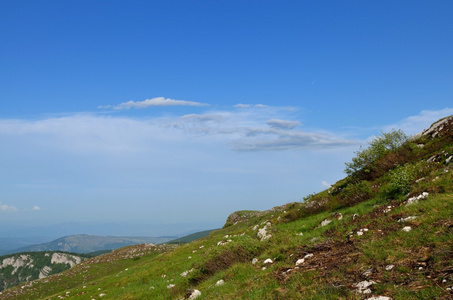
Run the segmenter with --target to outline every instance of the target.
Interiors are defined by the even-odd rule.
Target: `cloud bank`
[[[17,208],[15,206],[11,205],[3,204],[1,201],[0,204],[0,211],[5,211],[3,212],[10,211],[17,211]]]
[[[208,104],[197,102],[181,100],[176,100],[168,98],[160,97],[155,97],[157,98],[148,99],[141,101],[130,101],[121,103],[113,107],[113,109],[118,110],[128,110],[132,108],[141,109],[156,106],[209,106]],[[113,106],[99,106],[99,108],[110,108]]]

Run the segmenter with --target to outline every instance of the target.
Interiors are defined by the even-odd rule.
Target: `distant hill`
[[[197,232],[189,235],[166,242],[168,244],[172,244],[187,243],[207,236],[213,231],[217,229],[211,229],[213,230],[209,230]]]
[[[164,243],[175,238],[176,237],[124,237],[104,236],[100,236],[84,234],[73,235],[60,238],[50,242],[28,246],[9,251],[9,253],[47,251],[61,251],[79,253],[88,253],[103,250],[112,250],[131,245],[148,243],[157,244]]]

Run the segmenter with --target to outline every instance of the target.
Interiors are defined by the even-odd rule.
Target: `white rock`
[[[273,263],[272,259],[269,258],[267,259],[262,263],[267,264],[272,264]]]
[[[405,218],[401,218],[397,221],[399,222],[402,223],[400,222],[405,222],[416,219],[418,217],[416,216],[410,216]]]
[[[391,300],[391,298],[386,296],[372,296],[372,297],[365,299],[368,300]]]
[[[358,236],[362,236],[363,235],[363,231],[358,231],[357,234]]]
[[[409,226],[405,226],[402,230],[406,232],[408,232],[412,230],[413,229]]]
[[[180,274],[181,277],[186,277],[189,273],[193,271],[194,269],[193,268],[191,269],[186,271]]]
[[[304,256],[304,259],[308,259],[307,258],[313,257],[313,254],[311,253],[307,254]]]
[[[387,265],[385,268],[385,270],[389,271],[393,269],[394,267],[394,265]]]
[[[252,261],[252,264],[255,265],[258,261],[257,257],[256,259],[255,257]]]
[[[107,294],[102,293],[98,296],[101,297],[102,297],[106,295]]]
[[[201,297],[201,293],[200,291],[195,289],[191,294],[188,299],[190,299],[190,300],[198,298],[200,295]]]
[[[371,293],[371,289],[369,289],[370,286],[376,283],[377,282],[371,281],[365,281],[367,280],[363,281],[353,285],[356,289],[356,292],[359,293],[363,294],[367,294]]]
[[[222,280],[218,280],[215,285],[218,286],[224,285],[225,284],[224,280],[220,279]]]
[[[175,284],[169,284],[168,286],[167,284],[167,289],[171,289],[171,288],[175,287]]]
[[[295,265],[298,266],[304,263],[306,261],[304,260],[306,259],[302,258],[297,260]]]
[[[321,227],[326,226],[332,222],[331,220],[327,219],[326,219],[322,221],[320,225]]]
[[[267,268],[266,267],[262,267],[262,270],[266,270]]]
[[[261,241],[263,241],[270,238],[271,236],[271,235],[267,233],[267,229],[268,227],[267,225],[262,228],[258,230],[257,237],[260,238]]]
[[[451,156],[450,157],[446,159],[445,163],[448,164],[450,163],[453,157],[453,155]]]

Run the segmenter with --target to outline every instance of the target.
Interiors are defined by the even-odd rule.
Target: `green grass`
[[[366,280],[376,281],[371,287],[372,295],[390,296],[394,299],[449,299],[453,295],[445,289],[453,284],[453,170],[442,162],[426,163],[426,159],[441,151],[448,154],[453,153],[452,142],[445,138],[437,142],[426,140],[424,148],[406,146],[389,156],[389,163],[382,157],[379,162],[379,176],[371,174],[365,184],[350,183],[348,178],[340,181],[330,189],[308,198],[306,203],[294,203],[264,212],[244,211],[231,214],[224,228],[211,232],[207,236],[170,249],[155,249],[140,257],[127,258],[125,247],[100,258],[114,257],[111,261],[92,260],[63,273],[41,280],[29,287],[12,289],[1,295],[10,300],[10,293],[17,292],[13,299],[54,299],[59,296],[68,299],[98,299],[103,292],[103,299],[182,299],[189,288],[201,290],[203,299],[364,299],[365,295],[357,294],[353,284]],[[407,206],[406,199],[426,191],[430,193],[428,198]],[[267,229],[272,238],[261,241],[257,236],[258,229],[263,228],[268,221],[272,225]],[[308,254],[314,254],[297,267],[296,262]],[[389,164],[399,160],[404,162],[404,168]],[[391,181],[412,172],[396,184]],[[350,193],[355,190],[362,195],[360,199]],[[273,260],[273,264],[263,264],[268,257]],[[327,219],[332,222],[322,227],[321,222]],[[401,222],[397,221],[412,216],[417,218]],[[401,230],[408,225],[412,230],[408,232]],[[224,285],[215,285],[220,280],[224,280]],[[341,214],[343,219],[338,219],[334,214]],[[257,264],[251,264],[254,258],[258,259]],[[180,275],[188,271],[187,277]]]

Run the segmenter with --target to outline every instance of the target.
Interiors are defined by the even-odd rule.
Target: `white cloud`
[[[433,123],[440,119],[448,116],[453,115],[453,108],[447,108],[440,110],[425,110],[421,111],[418,115],[411,116],[404,119],[394,124],[386,126],[383,131],[388,131],[394,128],[397,129],[402,129],[406,134],[413,135],[418,133],[428,128]]]
[[[38,206],[36,205],[34,205],[32,209],[34,211],[38,211],[42,209]]]
[[[271,119],[267,121],[267,123],[268,125],[274,128],[283,129],[292,129],[296,127],[301,125],[301,123],[297,121],[289,121],[277,119]]]
[[[235,105],[234,106],[234,107],[239,108],[248,108],[252,106],[251,104],[237,104]]]
[[[17,208],[15,206],[11,205],[3,204],[1,201],[0,203],[0,211],[17,211]]]
[[[197,102],[181,100],[175,100],[167,98],[161,97],[155,97],[157,98],[148,99],[141,101],[132,101],[124,102],[114,107],[115,110],[119,110],[135,108],[145,108],[153,106],[209,106],[208,104]],[[109,106],[104,106],[100,108],[107,107],[111,107]]]
[[[239,151],[278,151],[283,150],[326,149],[339,148],[351,146],[358,144],[358,141],[350,140],[328,133],[315,133],[299,131],[293,131],[291,132],[275,130],[258,130],[254,129],[249,135],[258,137],[247,139],[245,138],[235,141],[233,149]],[[268,136],[262,136],[263,134]]]
[[[234,107],[239,108],[249,108],[253,107],[258,108],[268,108],[269,106],[262,104],[238,104],[234,105]]]

